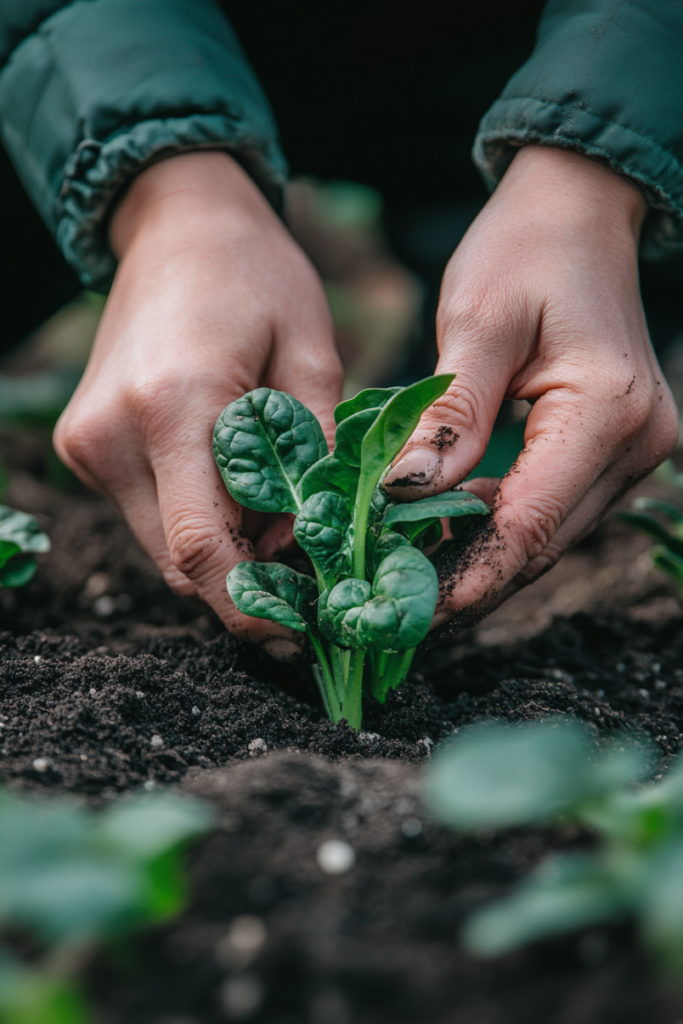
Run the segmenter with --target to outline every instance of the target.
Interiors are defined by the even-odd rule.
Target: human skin
[[[481,458],[502,398],[524,398],[534,403],[527,425],[524,453],[497,493],[490,480],[467,485],[496,504],[494,533],[456,587],[444,585],[434,625],[477,615],[554,563],[563,551],[597,523],[617,494],[667,456],[677,438],[677,412],[652,351],[639,298],[636,253],[646,203],[634,185],[596,162],[565,150],[528,146],[518,152],[502,182],[457,249],[445,272],[437,321],[440,372],[457,372],[455,383],[424,417],[390,474],[396,497],[413,499],[446,490],[462,481]],[[206,151],[173,157],[144,170],[134,181],[113,215],[109,236],[120,263],[88,367],[54,434],[57,452],[79,477],[116,503],[174,591],[207,600],[230,629],[263,643],[277,657],[295,653],[303,639],[273,623],[241,615],[229,601],[224,578],[235,563],[253,555],[267,560],[290,535],[290,521],[246,515],[225,491],[210,453],[214,419],[230,401],[261,384],[292,393],[318,415],[329,442],[333,435],[332,411],[340,396],[341,371],[322,288],[314,270],[252,181],[228,154]],[[433,442],[438,427],[459,435],[452,447],[439,451]]]

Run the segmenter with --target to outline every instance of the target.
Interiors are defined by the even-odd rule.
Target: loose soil
[[[423,653],[407,686],[384,705],[368,704],[362,734],[325,723],[306,665],[280,666],[229,637],[206,609],[172,596],[117,516],[99,499],[83,492],[55,493],[26,472],[14,471],[7,502],[37,514],[53,537],[53,550],[24,591],[0,593],[0,778],[14,790],[77,795],[96,805],[139,787],[177,786],[214,803],[218,824],[190,855],[192,890],[189,908],[178,921],[140,936],[129,963],[101,958],[89,975],[100,1024],[215,1024],[236,1019],[268,1024],[670,1024],[683,1021],[683,996],[656,983],[626,924],[546,942],[494,962],[473,960],[458,946],[458,929],[471,908],[502,894],[552,850],[586,844],[590,838],[573,829],[511,831],[477,838],[457,836],[432,822],[420,799],[421,776],[433,745],[484,716],[516,721],[567,713],[591,723],[597,734],[620,728],[643,730],[653,738],[662,755],[662,771],[683,742],[683,617],[669,585],[647,568],[646,541],[613,522],[543,579],[450,646]],[[321,843],[333,838],[351,845],[356,864],[343,875],[326,875],[315,858]]]

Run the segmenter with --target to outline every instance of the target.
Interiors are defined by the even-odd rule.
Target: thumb
[[[437,364],[436,373],[456,373],[455,378],[446,392],[423,414],[416,429],[385,478],[384,485],[399,500],[414,500],[447,490],[461,482],[476,466],[484,455],[500,405],[505,396],[516,369],[508,337],[506,346],[499,344],[498,339],[484,329],[477,333],[471,328],[467,331],[458,331],[456,340],[449,345]]]

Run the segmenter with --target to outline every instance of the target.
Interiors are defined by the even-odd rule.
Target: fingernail
[[[419,487],[431,482],[442,465],[441,456],[431,450],[423,449],[412,449],[389,471],[384,481],[384,485],[390,487]]]
[[[302,647],[290,640],[283,638],[275,638],[265,642],[263,645],[264,650],[274,659],[280,661],[290,661],[301,654]]]

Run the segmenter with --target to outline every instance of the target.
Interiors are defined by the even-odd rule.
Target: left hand
[[[639,295],[637,253],[640,228],[648,207],[641,193],[631,182],[591,159],[566,150],[531,146],[520,150],[491,199],[470,228],[446,268],[437,318],[438,371],[458,374],[448,392],[427,412],[384,483],[401,480],[391,491],[401,500],[412,500],[448,490],[463,481],[482,458],[502,399],[525,399],[534,404],[526,425],[524,450],[503,481],[472,481],[466,487],[494,505],[492,529],[443,582],[434,625],[470,623],[554,565],[564,551],[594,528],[622,493],[669,455],[679,434],[676,408],[653,352]]]

